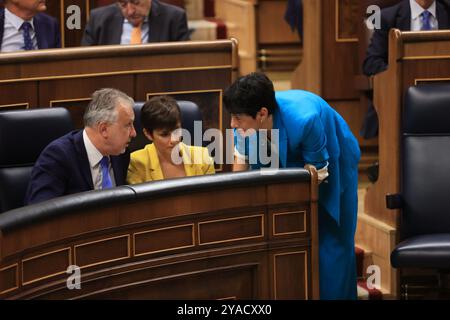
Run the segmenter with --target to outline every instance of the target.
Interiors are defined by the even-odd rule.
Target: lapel
[[[183,143],[180,143],[180,149],[182,156],[186,176],[194,176],[199,174],[201,174],[196,172],[197,166],[196,168],[195,163],[201,163],[202,156],[201,152],[197,154],[196,150],[192,148],[187,146]],[[199,152],[203,151],[200,148]]]
[[[44,26],[43,26],[41,18],[39,14],[36,14],[33,19],[34,29],[36,36],[38,49],[45,49],[49,47],[49,46],[45,37],[46,30],[44,30]]]
[[[115,12],[113,16],[111,24],[108,28],[108,33],[107,31],[108,39],[102,44],[119,44],[121,43],[121,39],[124,20],[124,18],[118,6],[115,6],[116,8]]]
[[[403,31],[410,31],[411,29],[411,9],[410,5],[409,0],[404,0],[404,1],[400,3],[400,8],[398,12],[398,14],[396,18],[395,25],[398,28]]]
[[[117,186],[123,185],[125,183],[125,179],[126,177],[124,175],[125,171],[123,169],[123,157],[126,155],[122,154],[124,155],[116,156],[110,156],[111,164],[113,171],[115,179],[116,185]],[[129,150],[125,151],[128,152],[128,151]]]
[[[436,12],[438,23],[438,29],[440,30],[444,29],[448,29],[450,28],[449,15],[446,7],[441,3],[437,1],[436,2]]]
[[[1,52],[2,41],[3,37],[4,29],[5,13],[4,8],[0,8],[0,50]]]
[[[148,169],[152,180],[160,180],[164,179],[164,178],[160,164],[158,155],[155,147],[153,143],[149,145],[148,150],[148,155],[150,160],[149,163]]]
[[[90,167],[88,158],[86,150],[83,139],[83,130],[79,130],[74,136],[74,142],[76,150],[77,157],[78,167],[83,178],[86,184],[89,185],[90,189],[92,190],[94,189]]]
[[[278,107],[274,113],[273,118],[273,129],[278,129],[279,137],[278,146],[278,150],[279,158],[281,165],[281,167],[286,167],[287,161],[287,138],[286,129],[283,122],[281,118],[281,115]]]
[[[161,16],[160,5],[158,1],[152,1],[151,9],[150,11],[148,20],[149,28],[148,42],[160,42],[161,35],[163,30],[160,29],[164,26],[161,20]]]

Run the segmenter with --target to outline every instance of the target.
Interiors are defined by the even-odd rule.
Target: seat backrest
[[[191,145],[195,145],[194,136],[194,121],[202,121],[202,114],[200,109],[196,103],[189,101],[183,101],[181,100],[177,102],[180,108],[182,121],[181,126],[185,129],[189,131],[191,135]],[[131,143],[129,147],[131,152],[144,148],[150,142],[144,135],[142,130],[141,119],[141,109],[145,102],[136,102],[134,106],[135,118],[134,125],[137,135]]]
[[[39,109],[8,111],[0,112],[0,213],[12,209],[23,206],[23,201],[33,165],[39,156],[42,150],[53,140],[73,130],[73,124],[68,110],[63,108],[43,108]]]
[[[404,101],[402,139],[403,153],[401,159],[401,170],[402,174],[401,183],[403,202],[403,209],[400,227],[402,239],[416,235],[440,233],[450,233],[450,100],[450,84],[429,84],[408,88]]]

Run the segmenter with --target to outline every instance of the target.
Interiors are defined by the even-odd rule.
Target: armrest
[[[386,207],[389,209],[401,209],[403,206],[403,202],[401,194],[387,194],[386,197]]]

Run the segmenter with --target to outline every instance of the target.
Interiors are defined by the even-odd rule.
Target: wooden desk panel
[[[311,171],[312,181],[267,181],[257,186],[242,183],[233,187],[218,187],[213,190],[183,191],[138,198],[111,206],[106,202],[94,208],[62,213],[21,225],[2,229],[0,235],[0,297],[10,299],[228,299],[318,299],[318,271],[317,176],[315,171]],[[82,281],[80,290],[67,290],[65,269],[72,264],[81,268]],[[277,190],[287,189],[303,191],[276,199],[270,197],[270,192]],[[82,202],[83,194],[78,194],[77,199]]]

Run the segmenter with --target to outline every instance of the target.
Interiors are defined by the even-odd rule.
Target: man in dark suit
[[[126,175],[130,157],[126,149],[132,138],[137,135],[133,125],[134,117],[133,105],[134,100],[116,89],[102,89],[97,91],[92,95],[92,99],[84,115],[84,130],[74,131],[50,143],[42,152],[33,168],[25,199],[25,204],[32,204],[64,195],[96,189],[103,189],[125,184]]]
[[[189,40],[189,32],[187,24],[187,19],[185,11],[181,8],[154,0],[119,0],[114,4],[92,10],[90,18],[85,30],[81,44],[86,45],[137,44],[151,42],[184,41]]]
[[[395,28],[405,31],[422,31],[442,29],[450,29],[450,10],[449,2],[445,0],[404,0],[396,5],[386,8],[381,11],[381,29],[376,29],[372,37],[371,42],[367,50],[366,58],[363,63],[363,71],[365,75],[371,76],[386,70],[388,66],[388,39],[390,29]],[[371,101],[360,134],[365,138],[372,138],[378,136],[378,118],[372,102]]]
[[[56,19],[43,13],[46,9],[46,0],[4,0],[5,7],[0,9],[0,52],[10,52],[24,50],[44,49],[51,48],[57,48],[61,47],[60,38],[60,31]]]

